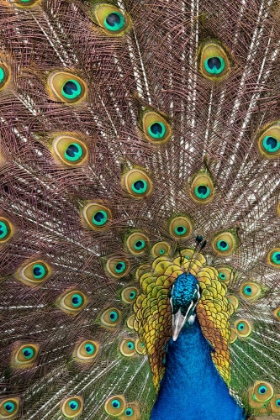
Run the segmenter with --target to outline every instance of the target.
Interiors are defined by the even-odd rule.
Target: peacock
[[[75,419],[86,420],[130,419],[135,420],[234,420],[279,418],[280,408],[280,112],[280,3],[274,0],[0,0],[0,283],[1,355],[0,419],[51,420]]]

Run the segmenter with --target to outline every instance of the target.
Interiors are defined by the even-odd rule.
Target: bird
[[[280,72],[280,6],[277,0],[136,0],[0,0],[0,273],[1,365],[0,419],[51,420],[73,419],[214,420],[277,419],[280,413],[279,347],[280,295]]]

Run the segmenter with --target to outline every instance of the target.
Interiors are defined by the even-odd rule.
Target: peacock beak
[[[180,308],[179,309],[175,314],[172,314],[172,335],[173,341],[176,341],[178,337],[181,330],[185,324],[188,319],[189,313],[193,307],[193,303],[192,301],[185,315],[183,315]]]

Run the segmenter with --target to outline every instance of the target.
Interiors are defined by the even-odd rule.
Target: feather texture
[[[280,160],[280,24],[280,4],[274,0],[240,0],[219,2],[211,0],[168,0],[134,1],[0,0],[0,178],[0,225],[1,355],[0,419],[56,420],[66,418],[97,419],[149,419],[166,368],[166,346],[171,337],[172,311],[170,304],[170,292],[180,273],[191,273],[197,278],[201,289],[201,299],[195,312],[202,341],[213,355],[207,359],[223,384],[247,415],[274,418],[280,413],[279,351],[280,289],[279,281],[280,255]],[[201,383],[197,382],[196,396],[201,394],[201,408],[205,411]]]

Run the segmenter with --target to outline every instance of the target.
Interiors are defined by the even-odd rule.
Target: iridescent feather
[[[277,418],[280,414],[279,346],[280,296],[279,274],[280,264],[280,160],[280,9],[277,0],[238,0],[221,2],[210,0],[115,0],[102,1],[34,0],[0,0],[0,218],[1,364],[0,419],[53,420],[77,417],[84,420],[127,419],[149,419],[159,391],[164,388],[165,374],[176,342],[172,339],[172,289],[180,275],[193,275],[198,283],[200,298],[192,314],[201,342],[210,355],[207,362],[238,409],[251,418]],[[198,402],[205,391],[200,385],[194,390]],[[208,412],[203,397],[200,406]]]

